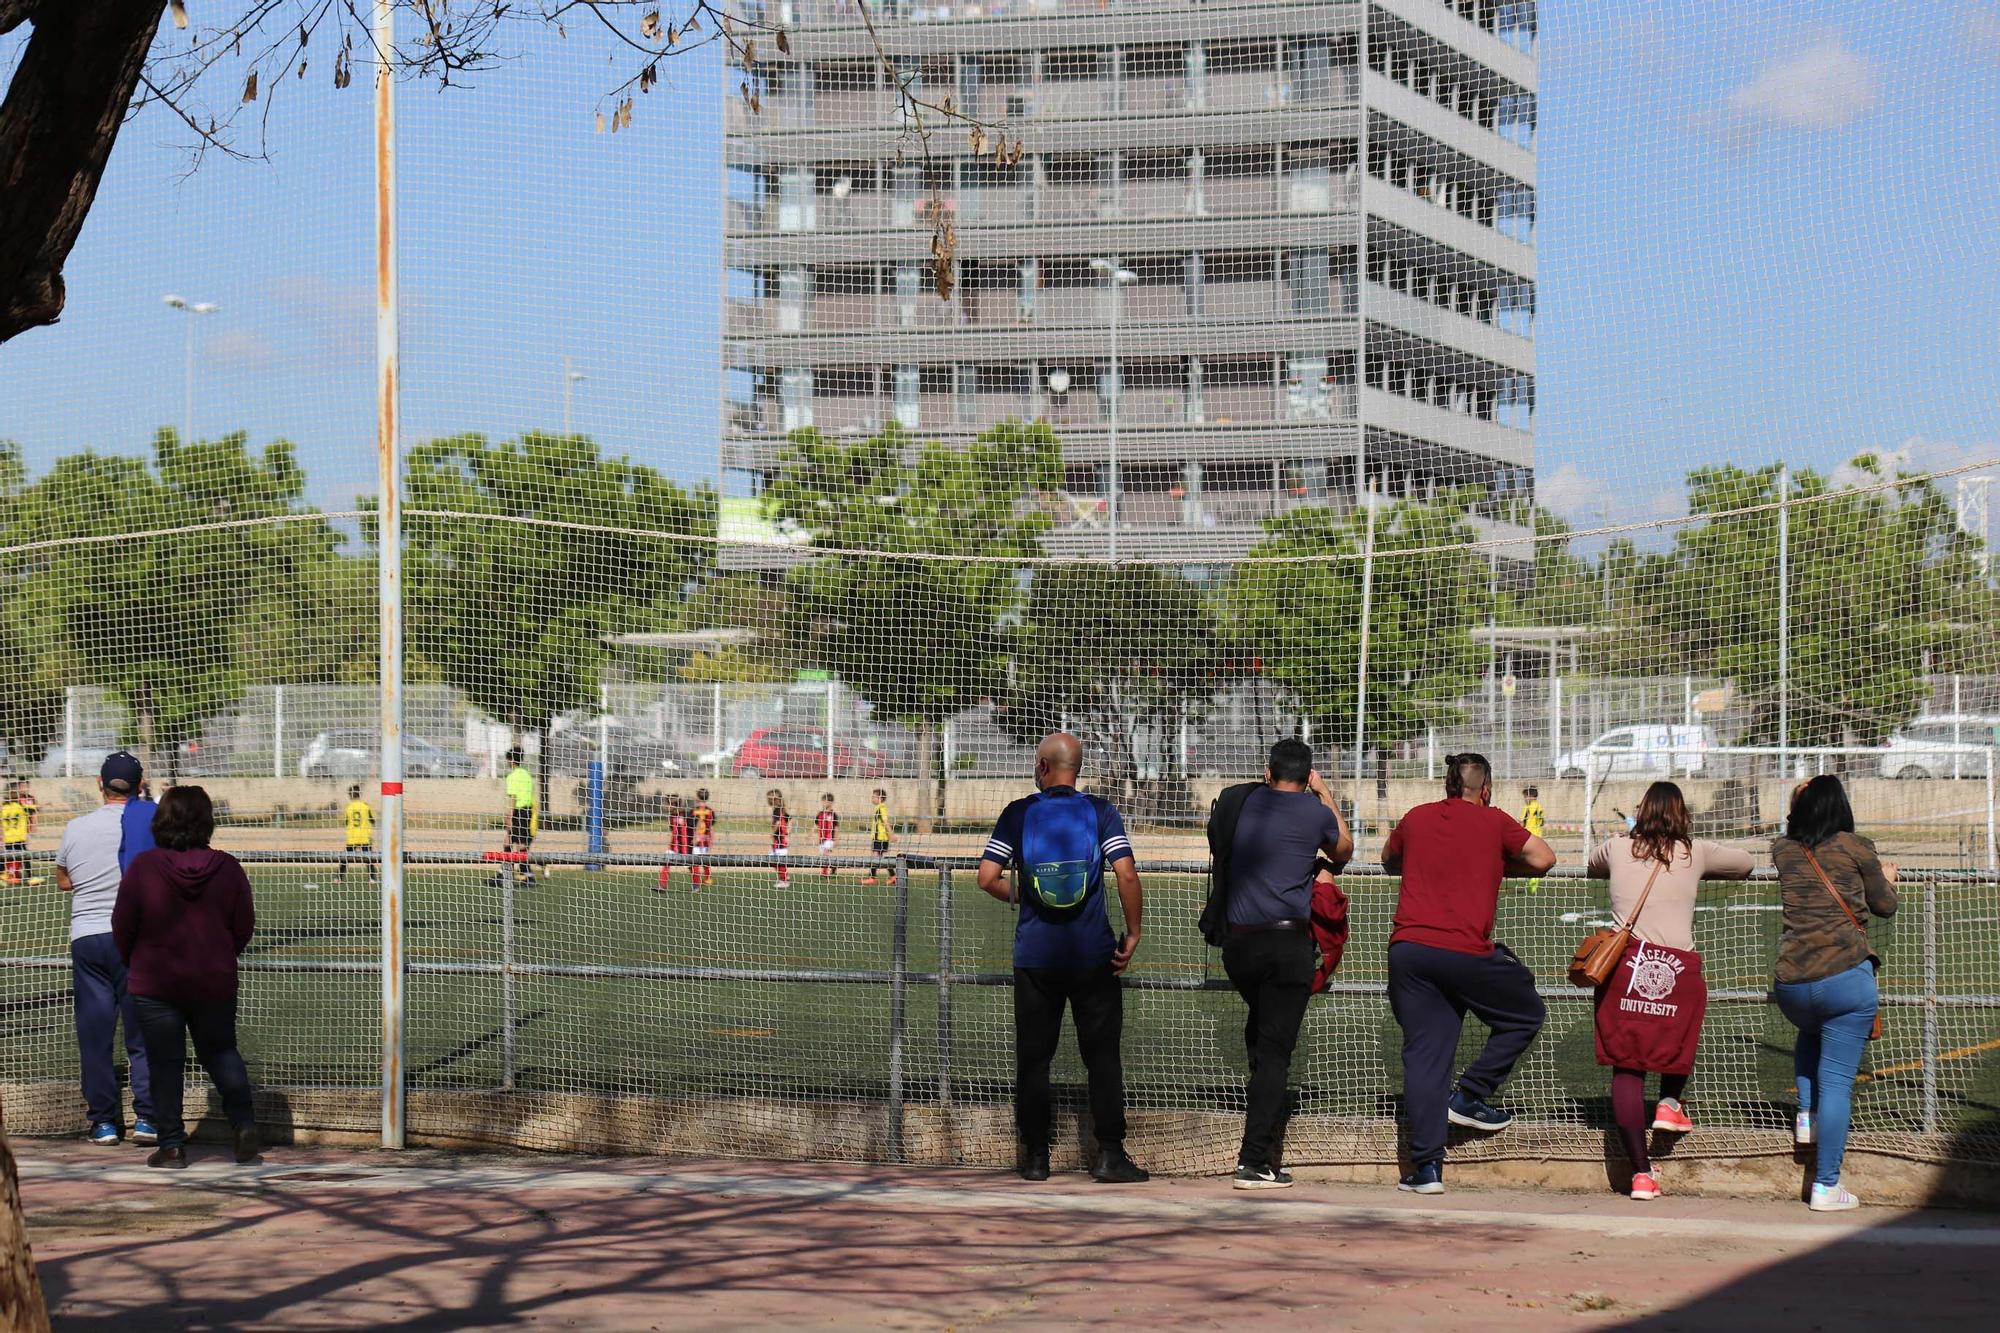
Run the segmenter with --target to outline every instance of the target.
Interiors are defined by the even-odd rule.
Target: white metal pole
[[[1994,752],[1989,748],[1985,751],[1986,775],[1986,800],[1987,862],[1989,873],[2000,872],[2000,852],[1996,852],[1996,812],[1996,798]]]
[[[74,755],[76,744],[76,686],[65,686],[64,718],[64,751],[63,774],[65,778],[74,778]]]
[[[600,682],[600,710],[597,731],[597,756],[603,773],[608,776],[609,770],[608,744],[610,707],[608,683]]]
[[[711,753],[716,756],[712,763],[712,776],[718,779],[722,770],[723,725],[722,686],[719,681],[712,684],[712,748]]]
[[[1555,654],[1551,652],[1549,662],[1550,671],[1548,699],[1549,761],[1552,775],[1556,772],[1558,758],[1561,752],[1561,727],[1563,703],[1563,679],[1556,671]]]
[[[284,686],[280,684],[274,686],[273,757],[273,778],[281,779],[285,776],[284,767]]]
[[[1376,541],[1376,507],[1371,485],[1364,490],[1366,509],[1356,690],[1355,774],[1355,828],[1351,830],[1357,856],[1360,851],[1364,821],[1361,814],[1365,780],[1367,682],[1371,641],[1374,561]]]
[[[1684,674],[1684,726],[1683,745],[1684,769],[1687,776],[1693,776],[1694,752],[1691,742],[1692,730],[1694,723],[1694,697],[1691,674]]]
[[[1108,277],[1112,293],[1110,367],[1114,389],[1111,400],[1108,439],[1109,477],[1108,513],[1109,525],[1109,559],[1114,565],[1118,557],[1119,500],[1120,481],[1119,474],[1118,439],[1119,410],[1123,387],[1122,374],[1119,359],[1119,317],[1122,304],[1122,289],[1117,262],[1113,261]]]
[[[1779,478],[1778,541],[1779,620],[1778,631],[1779,673],[1779,709],[1778,738],[1780,777],[1789,781],[1789,669],[1790,627],[1789,550],[1789,466],[1781,464]]]
[[[1582,822],[1583,848],[1586,859],[1593,848],[1593,813],[1596,783],[1595,778],[1594,753],[1586,752],[1583,766],[1585,781],[1585,801]]]
[[[378,491],[379,499],[378,571],[380,663],[381,816],[379,822],[382,1045],[381,1051],[382,1141],[386,1148],[403,1148],[406,1138],[404,868],[403,754],[403,645],[398,253],[394,94],[395,0],[374,0],[372,28],[377,61],[375,80],[375,212]]]
[[[1955,672],[1952,679],[1953,743],[1954,749],[1953,778],[1962,778],[1962,756],[1960,749],[1962,742],[1962,707],[1961,676]]]
[[[563,437],[568,440],[572,433],[572,396],[574,379],[572,371],[572,358],[566,355],[563,359],[563,390],[562,405]]]
[[[187,445],[192,443],[192,423],[194,380],[194,338],[195,312],[190,306],[183,308],[185,328],[184,379],[184,410],[181,443]]]
[[[827,683],[826,708],[826,775],[830,782],[837,776],[836,759],[835,723],[837,695],[837,682],[830,677]]]

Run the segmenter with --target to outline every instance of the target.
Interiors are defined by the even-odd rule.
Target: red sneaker
[[[1662,1192],[1656,1179],[1648,1173],[1636,1173],[1632,1178],[1630,1189],[1630,1197],[1635,1200],[1651,1200],[1659,1198]]]
[[[1691,1119],[1678,1101],[1663,1099],[1658,1103],[1652,1127],[1655,1131],[1684,1135],[1690,1133],[1694,1127]]]

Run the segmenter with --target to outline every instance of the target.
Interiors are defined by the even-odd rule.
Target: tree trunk
[[[164,11],[167,0],[8,0],[0,9],[10,28],[24,16],[33,26],[0,107],[0,253],[0,342],[59,318],[66,297],[61,271],[90,209]]]
[[[0,1210],[0,1328],[12,1333],[49,1333],[49,1319],[29,1243],[19,1193],[16,1163],[5,1135],[4,1110],[0,1108],[0,1194],[4,1194],[4,1208]]]

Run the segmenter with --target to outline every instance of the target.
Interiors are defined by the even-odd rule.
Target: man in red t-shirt
[[[1491,768],[1484,756],[1470,753],[1446,757],[1446,800],[1415,807],[1396,825],[1382,855],[1384,868],[1402,879],[1388,954],[1389,1000],[1403,1034],[1404,1096],[1412,1170],[1399,1184],[1406,1192],[1443,1193],[1442,1168],[1449,1123],[1488,1133],[1506,1129],[1513,1117],[1488,1103],[1544,1025],[1545,1009],[1532,972],[1506,946],[1491,939],[1503,877],[1539,877],[1553,867],[1556,856],[1546,843],[1492,804]],[[1451,1068],[1468,1008],[1491,1029],[1487,1045],[1450,1090]]]

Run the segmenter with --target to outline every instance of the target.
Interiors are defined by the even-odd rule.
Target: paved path
[[[1995,1327],[1987,1273],[2000,1265],[2000,1220],[1980,1215],[1873,1210],[1818,1217],[1802,1207],[1670,1198],[1646,1206],[1621,1199],[1463,1190],[1426,1201],[1377,1188],[1306,1184],[1280,1195],[1236,1195],[1218,1180],[1174,1180],[1110,1189],[1076,1176],[1030,1187],[995,1172],[276,1150],[259,1166],[239,1169],[209,1147],[184,1174],[146,1171],[135,1150],[19,1142],[31,1231],[60,1330],[595,1328],[1010,1328],[1111,1320],[1158,1328],[1285,1327],[1494,1329],[1568,1327],[1802,1329]]]

